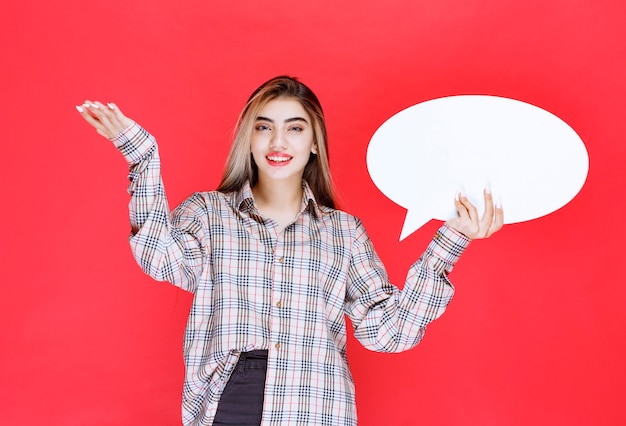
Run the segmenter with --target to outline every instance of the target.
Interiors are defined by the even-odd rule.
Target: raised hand
[[[133,124],[133,120],[124,116],[118,107],[112,103],[105,105],[99,102],[86,101],[81,105],[75,107],[86,121],[94,127],[98,133],[108,139],[112,139],[128,127]]]
[[[487,188],[484,192],[485,206],[485,210],[481,219],[479,216],[476,207],[470,202],[464,194],[458,194],[455,200],[455,205],[458,212],[458,216],[447,221],[446,225],[458,231],[471,239],[477,239],[488,238],[494,233],[502,228],[504,217],[502,207],[498,204],[494,206],[493,198],[491,193]]]

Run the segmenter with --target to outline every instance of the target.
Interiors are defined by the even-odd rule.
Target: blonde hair
[[[303,174],[303,179],[308,183],[318,203],[328,207],[335,208],[336,200],[330,171],[326,128],[324,115],[320,102],[314,93],[305,85],[295,78],[286,76],[279,76],[268,81],[255,90],[248,100],[241,113],[238,120],[232,145],[225,167],[223,176],[217,190],[226,193],[240,190],[248,180],[252,188],[258,180],[258,170],[250,152],[250,143],[254,124],[260,110],[269,102],[278,98],[291,98],[299,101],[302,106],[309,115],[312,121],[315,144],[317,148],[317,155],[311,154]]]

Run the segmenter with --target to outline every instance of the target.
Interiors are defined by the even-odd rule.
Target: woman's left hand
[[[479,216],[476,207],[470,202],[464,194],[459,194],[454,202],[458,212],[458,216],[447,221],[446,225],[456,230],[471,239],[478,239],[487,238],[502,228],[504,219],[503,210],[499,204],[494,205],[492,194],[489,190],[484,190],[485,210],[481,219]]]

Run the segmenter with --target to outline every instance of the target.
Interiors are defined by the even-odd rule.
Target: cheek
[[[250,148],[249,148],[251,153],[254,153],[255,151],[259,151],[261,144],[260,138],[258,136],[256,137],[252,137],[250,143]]]
[[[253,150],[251,153],[252,160],[257,164],[261,161],[263,156],[262,154],[258,152]]]

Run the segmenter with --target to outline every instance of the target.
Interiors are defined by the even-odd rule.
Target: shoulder
[[[216,191],[199,191],[193,193],[178,206],[176,210],[200,210],[206,213],[210,211],[221,210],[221,209],[230,207],[233,203],[233,198],[230,194],[226,194]]]
[[[357,239],[366,234],[366,231],[360,218],[343,210],[326,207],[320,207],[320,220],[324,222],[325,226],[344,236],[348,236],[353,239]]]
[[[208,237],[219,229],[225,226],[230,226],[236,222],[237,214],[232,202],[232,195],[214,191],[206,191],[204,192],[195,192],[177,206],[172,213],[172,223],[176,226],[181,226],[181,224],[195,224],[190,226],[195,226],[206,231],[206,236]]]

